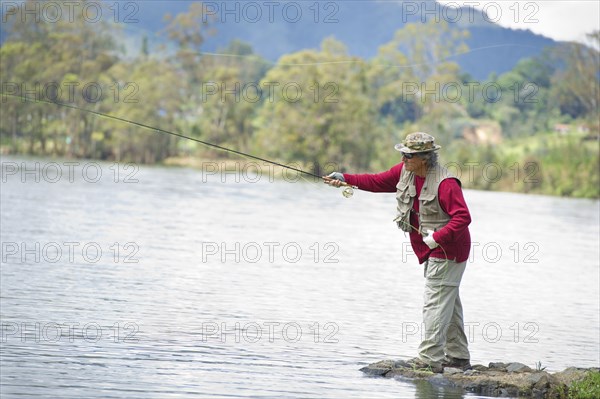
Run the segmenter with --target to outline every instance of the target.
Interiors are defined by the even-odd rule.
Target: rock
[[[528,377],[530,382],[533,384],[532,391],[539,391],[545,394],[549,391],[554,387],[557,387],[562,385],[557,378],[550,374],[542,371],[543,372],[538,372]]]
[[[496,362],[493,362],[489,363],[489,368],[491,369],[506,370],[507,365],[506,363]]]
[[[454,374],[463,373],[463,370],[459,368],[455,368],[448,367],[443,369],[443,374],[453,375]]]
[[[386,360],[371,364],[360,369],[364,373],[375,376],[382,376],[386,374],[394,368],[395,361],[390,360]]]
[[[399,360],[394,363],[394,368],[412,368],[412,367],[407,361],[401,360]]]
[[[521,363],[515,362],[513,362],[506,365],[506,371],[510,372],[510,373],[514,372],[518,373],[525,372],[531,372],[532,370],[531,368]]]
[[[543,379],[545,372],[540,372],[532,374],[531,375],[527,377],[527,381],[533,385],[537,384],[541,379]]]
[[[534,388],[531,393],[531,397],[537,399],[542,399],[546,397],[547,395],[547,391]]]
[[[454,386],[454,384],[443,376],[442,374],[435,374],[428,379],[428,382],[436,386]]]
[[[446,368],[443,374],[434,374],[430,372],[406,367],[407,363],[403,361],[384,360],[367,366],[361,369],[365,374],[373,376],[383,376],[387,378],[407,379],[427,382],[435,386],[452,387],[487,396],[533,397],[542,399],[562,397],[572,383],[585,377],[588,372],[599,370],[596,368],[586,369],[570,368],[558,373],[553,374],[543,371],[535,371],[521,363],[515,362],[505,363],[497,362],[489,363],[490,368],[480,365],[474,365],[471,370],[463,371],[457,368]]]
[[[484,379],[476,382],[470,385],[470,391],[487,396],[498,396],[501,390],[499,382],[488,379]]]

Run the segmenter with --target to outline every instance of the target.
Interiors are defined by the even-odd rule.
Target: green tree
[[[371,101],[366,72],[367,66],[363,60],[347,56],[346,46],[330,37],[323,41],[320,51],[306,50],[283,56],[267,74],[261,83],[262,87],[273,87],[272,97],[264,101],[255,121],[256,130],[255,145],[258,151],[264,151],[266,155],[288,162],[303,162],[323,167],[329,163],[357,168],[367,168],[374,156],[375,142],[377,141],[376,112]]]
[[[212,143],[230,145],[242,151],[248,150],[253,134],[252,120],[261,104],[264,100],[264,96],[259,85],[261,79],[268,69],[268,64],[264,59],[254,53],[251,46],[239,40],[234,40],[226,48],[219,51],[219,55],[204,57],[201,61],[203,80],[195,89],[196,108],[198,112],[194,119],[194,130],[199,132],[201,138]],[[201,152],[213,156],[227,156],[227,153],[217,153],[204,147]]]
[[[109,22],[102,20],[92,24],[85,20],[81,13],[73,13],[74,19],[62,18],[56,21],[24,14],[23,9],[40,9],[38,1],[29,0],[16,5],[19,9],[16,13],[7,13],[5,29],[8,33],[6,42],[0,48],[2,63],[2,81],[16,85],[19,89],[16,94],[25,95],[33,101],[42,99],[57,102],[67,102],[77,106],[97,108],[104,99],[97,96],[96,85],[103,73],[117,61],[115,53],[116,47]],[[63,109],[50,105],[17,100],[7,108],[9,125],[2,121],[1,131],[9,131],[14,140],[21,135],[29,141],[28,151],[46,153],[74,152],[78,157],[89,155],[94,120],[92,116]],[[67,137],[72,138],[72,144],[68,149],[62,145]],[[69,9],[65,2],[57,2],[63,10]]]
[[[552,80],[553,87],[551,93],[553,104],[559,107],[561,112],[573,118],[586,118],[597,124],[599,117],[600,96],[599,89],[600,54],[598,50],[600,46],[600,31],[588,34],[589,46],[581,43],[570,43],[559,48],[561,58],[566,60],[566,69],[558,71]]]
[[[174,43],[177,49],[176,57],[182,68],[185,72],[191,84],[196,85],[202,80],[202,71],[198,66],[202,57],[202,47],[208,35],[214,34],[214,29],[209,26],[214,20],[214,16],[206,14],[206,9],[202,2],[192,2],[187,12],[178,14],[174,17],[170,14],[165,15],[164,20],[167,24],[163,31],[171,42]]]
[[[452,57],[468,49],[463,41],[468,37],[468,32],[448,27],[448,23],[437,23],[433,20],[423,24],[412,23],[397,31],[393,39],[388,43],[380,47],[378,54],[369,64],[368,76],[374,100],[382,119],[382,123],[389,128],[402,128],[418,121],[420,126],[435,125],[430,127],[439,130],[436,121],[466,115],[465,107],[459,103],[445,101],[446,87],[455,87],[462,81],[459,65],[452,61]]]
[[[180,72],[175,65],[164,59],[147,59],[117,64],[107,72],[107,79],[111,81],[121,79],[133,85],[128,89],[129,99],[119,103],[119,107],[113,107],[108,103],[103,104],[103,112],[165,130],[175,130],[176,121],[182,118],[183,113],[181,107],[180,94],[185,83],[181,79]],[[96,128],[97,132],[105,139],[110,150],[110,158],[145,163],[154,163],[176,154],[178,139],[172,136],[125,124],[121,122],[109,120],[103,120],[101,125]]]

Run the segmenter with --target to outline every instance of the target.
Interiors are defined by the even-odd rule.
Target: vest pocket
[[[396,186],[397,190],[396,194],[397,204],[397,215],[394,221],[397,224],[398,228],[406,232],[411,232],[412,228],[410,224],[411,209],[413,205],[413,201],[416,196],[416,189],[409,177],[412,175],[408,174],[400,179],[400,180]]]
[[[436,202],[436,194],[427,194],[425,195],[421,195],[419,199],[420,202],[419,207],[419,213],[422,215],[434,215],[438,214],[438,206]]]
[[[397,217],[393,221],[397,224],[398,228],[406,232],[411,232],[412,228],[410,224],[410,212],[407,212],[403,213],[398,213]]]
[[[410,194],[409,186],[400,186],[400,183],[398,189],[396,196],[397,200],[397,215],[394,221],[397,224],[398,228],[406,232],[411,232],[410,221],[410,213],[412,206],[412,198]]]

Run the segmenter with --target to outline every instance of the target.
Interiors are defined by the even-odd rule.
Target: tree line
[[[441,23],[408,24],[398,30],[392,40],[379,48],[377,56],[368,60],[349,55],[344,44],[332,37],[325,39],[319,49],[308,49],[284,55],[275,63],[261,58],[248,44],[236,39],[217,54],[203,54],[204,44],[214,28],[201,3],[196,2],[184,13],[164,16],[163,44],[150,49],[145,38],[134,54],[122,46],[129,34],[107,17],[92,24],[76,14],[72,20],[51,22],[34,18],[22,18],[18,11],[5,16],[6,41],[0,46],[0,67],[2,71],[2,114],[0,125],[2,152],[154,163],[181,156],[216,158],[230,155],[195,143],[147,131],[135,126],[35,100],[65,103],[187,135],[201,140],[285,162],[297,162],[313,165],[338,164],[350,170],[361,171],[388,168],[399,159],[390,148],[412,130],[430,131],[456,160],[466,162],[474,159],[503,162],[515,159],[541,163],[540,170],[553,170],[563,166],[564,160],[552,154],[564,145],[558,142],[556,150],[532,145],[518,153],[494,149],[501,143],[511,142],[511,148],[519,147],[519,139],[553,133],[557,124],[578,127],[592,134],[598,131],[599,32],[588,35],[592,46],[570,42],[547,50],[535,58],[523,60],[510,71],[478,82],[462,70],[451,57],[469,50],[464,42],[469,33]],[[544,176],[544,182],[553,186],[543,188],[543,184],[511,189],[567,195],[598,196],[597,188],[574,194],[571,186],[556,191],[557,184],[568,177]],[[569,145],[582,164],[571,174],[587,173],[598,165],[598,152],[590,151],[588,143]],[[478,181],[472,187],[488,189],[486,181]],[[15,7],[25,7],[36,0],[28,0]]]

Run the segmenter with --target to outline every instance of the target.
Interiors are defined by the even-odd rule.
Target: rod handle
[[[349,183],[343,181],[337,180],[338,181],[340,182],[340,186],[349,187],[353,188],[354,189],[358,189],[358,187],[354,185],[350,185]],[[328,184],[327,183],[329,182],[336,181],[336,180],[337,179],[333,179],[326,176],[323,176],[324,183]]]

